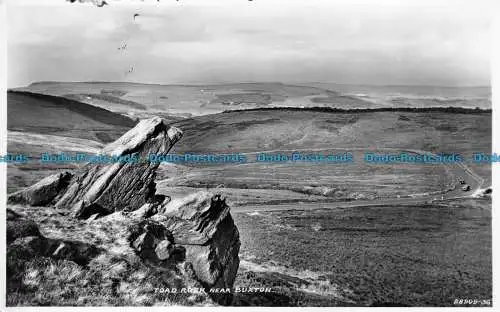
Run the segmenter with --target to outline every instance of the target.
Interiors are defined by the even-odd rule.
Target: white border
[[[491,5],[492,18],[491,47],[492,81],[493,133],[493,151],[500,153],[500,115],[496,107],[500,102],[500,3],[493,1],[487,1],[470,0],[466,3],[474,2],[480,5]],[[6,0],[0,0],[0,154],[6,154],[6,139],[7,117],[6,104],[7,60],[6,37],[7,33],[6,12]],[[500,184],[500,164],[495,163],[492,169],[494,194],[492,206],[493,264],[493,305],[497,305],[497,299],[500,298],[498,266],[499,262],[498,249],[499,222],[496,217],[496,208],[500,202],[500,197],[495,196]],[[138,307],[134,308],[126,307],[39,307],[5,308],[10,311],[113,311],[190,311],[194,308],[178,306],[174,307]],[[291,310],[312,311],[324,311],[328,309],[334,309],[338,311],[354,311],[372,310],[384,311],[389,308],[306,308],[234,307],[207,307],[203,308],[195,307],[196,310],[201,309],[208,311],[223,311],[229,309],[235,309],[241,311],[287,311]],[[243,8],[248,0],[178,0],[160,0],[162,5],[237,5]],[[259,5],[265,2],[268,5],[285,5],[295,3],[319,4],[324,5],[338,3],[340,1],[321,0],[252,0],[251,5]],[[0,308],[5,306],[5,235],[2,235],[0,246],[1,253],[0,282],[1,289],[0,298]],[[343,3],[369,4],[374,3],[388,5],[408,5],[410,1],[402,0],[342,0]],[[66,0],[11,0],[8,5],[58,5]],[[127,5],[131,4],[148,5],[157,5],[155,0],[109,0],[110,5]],[[0,225],[2,233],[5,233],[5,196],[0,196]],[[448,1],[438,0],[423,0],[419,1],[411,1],[413,5],[448,3],[452,2],[457,5],[466,1],[462,0]],[[6,194],[6,175],[5,164],[0,164],[0,194]],[[453,307],[446,310],[451,311],[474,311],[478,309],[482,311],[493,309],[491,308],[467,308]],[[440,308],[405,308],[406,311],[416,311]],[[394,310],[399,308],[390,308]]]
[[[7,151],[7,100],[6,96],[7,80],[7,23],[6,6],[5,1],[0,0],[0,155],[5,155]],[[6,298],[6,269],[5,265],[6,257],[6,202],[6,196],[7,192],[6,185],[6,163],[0,163],[0,233],[2,238],[0,242],[1,265],[0,268],[0,307],[4,307]]]
[[[492,120],[493,130],[492,137],[492,151],[500,153],[500,114],[498,110],[500,103],[500,15],[500,3],[496,2],[492,7],[492,11],[491,22],[492,26],[491,33],[491,48],[490,52],[491,70],[492,102],[493,113]],[[498,287],[500,280],[500,274],[498,274],[499,262],[499,256],[498,252],[499,246],[497,237],[500,233],[499,227],[500,223],[497,218],[497,208],[500,202],[500,197],[496,195],[500,186],[500,164],[495,162],[492,166],[492,186],[495,192],[492,198],[492,243],[493,287],[493,305],[498,304],[498,298],[500,298],[500,290]]]

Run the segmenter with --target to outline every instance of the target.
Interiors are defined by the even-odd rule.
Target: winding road
[[[468,198],[483,186],[485,180],[479,176],[464,162],[454,162],[441,164],[447,167],[453,177],[453,185],[448,189],[438,194],[410,194],[409,197],[399,198],[389,198],[370,200],[338,201],[330,202],[325,201],[317,202],[307,202],[287,203],[271,204],[267,203],[263,204],[257,204],[241,205],[232,209],[238,212],[264,211],[277,210],[290,210],[299,205],[301,209],[315,209],[334,208],[355,207],[372,206],[422,204],[460,198]],[[271,154],[300,152],[309,153],[334,153],[340,151],[361,151],[399,153],[405,152],[423,155],[437,155],[427,151],[408,149],[386,148],[377,148],[373,149],[361,148],[318,148],[314,149],[284,149],[244,153],[248,160],[252,156],[261,153]],[[462,177],[466,184],[470,186],[470,191],[462,191],[462,185],[458,183],[458,177]],[[239,166],[249,164],[247,163],[238,164]]]

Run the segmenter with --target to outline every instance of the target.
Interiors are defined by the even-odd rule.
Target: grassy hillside
[[[42,152],[57,153],[70,153],[75,152],[96,153],[105,144],[115,140],[135,125],[136,121],[129,118],[98,107],[59,97],[25,92],[9,91],[7,101],[8,118],[7,125],[9,131],[7,136],[8,142],[7,149],[9,153],[28,154],[33,157],[38,157]],[[28,186],[59,170],[76,169],[76,164],[71,163],[65,164],[51,163],[45,164],[29,163],[27,164],[9,164],[7,172],[8,178],[7,192],[11,192],[23,187]]]
[[[102,108],[96,107],[73,100],[60,97],[26,92],[8,91],[8,130],[26,132],[31,132],[41,134],[52,134],[83,139],[87,139],[104,142],[111,142],[135,125],[136,121],[124,116],[109,111]]]
[[[184,130],[184,138],[175,147],[176,151],[242,151],[249,152],[265,150],[295,149],[304,148],[351,148],[355,147],[370,148],[406,148],[445,152],[459,152],[482,151],[489,152],[491,148],[491,134],[492,124],[491,111],[449,111],[427,109],[412,111],[391,110],[387,111],[348,111],[344,112],[297,109],[272,109],[270,110],[258,110],[236,111],[207,116],[201,116],[180,121],[174,124]]]
[[[454,306],[454,300],[465,298],[491,299],[492,290],[491,225],[491,200],[462,200],[443,205],[378,206],[342,209],[295,210],[272,212],[235,213],[235,220],[240,230],[242,243],[241,256],[241,266],[235,287],[250,287],[255,284],[280,289],[278,293],[271,296],[238,296],[236,305],[270,305],[309,306],[313,305],[402,306]]]

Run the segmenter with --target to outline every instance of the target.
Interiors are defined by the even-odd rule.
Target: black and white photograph
[[[492,169],[500,159],[493,147],[492,60],[494,1],[410,0],[287,0],[3,0],[6,59],[4,146],[0,158],[5,179],[3,216],[4,234],[2,292],[4,307],[455,307],[493,307]]]

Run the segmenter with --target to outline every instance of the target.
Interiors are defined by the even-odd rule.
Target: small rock
[[[165,260],[170,258],[174,251],[174,245],[168,240],[163,240],[158,243],[155,249],[155,252],[157,256],[160,260]]]
[[[146,236],[149,234],[146,232],[142,234],[133,242],[133,247],[138,251],[139,251],[143,250],[146,243]]]
[[[86,220],[89,222],[94,220],[98,218],[99,214],[100,213],[96,213],[92,215]]]
[[[155,214],[156,213],[155,210],[156,206],[154,204],[150,203],[146,203],[140,208],[130,213],[130,217],[132,218],[139,219],[144,219],[151,215]]]
[[[67,250],[67,246],[63,241],[56,249],[52,254],[52,256],[56,256],[54,257],[61,256],[64,252],[65,247]]]

